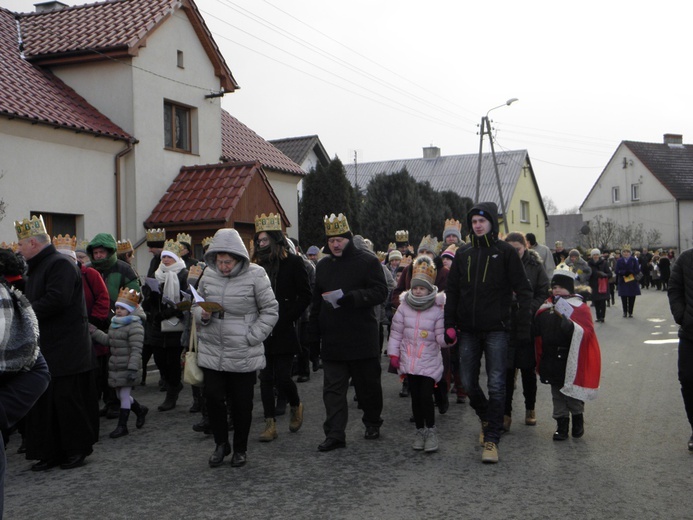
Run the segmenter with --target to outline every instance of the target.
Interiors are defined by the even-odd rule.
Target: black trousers
[[[231,400],[231,416],[234,428],[232,452],[246,452],[252,419],[254,388],[257,379],[255,372],[242,373],[217,371],[203,368],[205,382],[204,387],[204,392],[210,424],[216,445],[228,442],[228,434],[227,399]]]
[[[535,410],[537,390],[537,379],[534,367],[527,369],[520,369],[523,390],[523,394],[525,401],[525,410]],[[507,369],[506,381],[505,415],[512,416],[512,402],[515,386],[515,368]]]
[[[629,314],[627,315],[632,315],[634,307],[636,296],[621,296],[623,311],[624,315]]]
[[[275,385],[278,390],[279,394],[285,396],[291,406],[298,406],[300,403],[297,387],[291,376],[293,361],[293,354],[282,354],[278,355],[266,355],[266,367],[260,371],[259,380],[260,378],[261,397],[265,419],[275,417],[275,396],[274,391]]]
[[[435,424],[435,409],[432,398],[435,386],[435,382],[432,378],[425,376],[408,374],[410,396],[412,405],[412,410],[417,430],[424,427],[432,428]]]
[[[326,437],[345,441],[345,431],[348,420],[348,409],[347,394],[350,378],[353,382],[360,407],[363,412],[362,421],[367,427],[371,426],[380,427],[383,422],[381,416],[383,401],[381,381],[381,368],[379,358],[371,358],[362,360],[340,361],[333,361],[323,360],[323,399],[326,411],[326,417],[323,427]]]
[[[594,300],[593,303],[596,313],[596,319],[605,319],[606,307],[606,300]]]
[[[679,338],[678,359],[678,378],[680,383],[682,396],[687,417],[692,429],[693,429],[693,341],[683,338]]]
[[[154,346],[153,351],[154,359],[162,377],[166,382],[171,390],[178,388],[181,382],[181,360],[182,346],[173,346],[169,345],[165,347]]]

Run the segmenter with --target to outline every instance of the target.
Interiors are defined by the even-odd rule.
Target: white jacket
[[[227,228],[217,231],[205,256],[207,267],[199,283],[198,292],[207,301],[219,303],[224,309],[223,313],[214,313],[208,322],[201,322],[201,309],[194,305],[193,312],[198,328],[198,366],[218,371],[246,373],[265,368],[264,341],[272,331],[278,319],[278,305],[271,287],[270,281],[262,267],[250,263],[248,253],[237,230]],[[230,275],[224,276],[216,269],[216,253],[232,253],[243,258],[238,269],[234,268]]]

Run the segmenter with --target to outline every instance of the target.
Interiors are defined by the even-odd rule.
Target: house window
[[[640,195],[639,184],[632,184],[631,187],[631,200],[634,201],[639,201],[640,199]]]
[[[165,147],[172,150],[190,152],[191,150],[191,109],[187,107],[168,102],[164,102],[164,125]]]
[[[177,67],[180,68],[184,68],[184,55],[183,51],[179,50],[177,50]]]
[[[617,203],[620,202],[620,191],[619,187],[612,187],[612,201],[613,203]]]
[[[76,216],[71,214],[48,213],[39,211],[31,211],[29,216],[42,216],[48,234],[52,237],[60,234],[63,235],[67,234],[72,236],[76,236]]]
[[[520,201],[521,205],[521,219],[520,217],[521,222],[525,223],[529,223],[530,221],[529,201]]]

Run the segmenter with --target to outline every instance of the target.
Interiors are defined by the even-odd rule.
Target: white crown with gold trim
[[[257,233],[271,231],[282,231],[282,227],[281,218],[280,214],[276,214],[270,213],[268,216],[263,213],[259,216],[255,215],[255,232]]]
[[[15,221],[14,223],[18,239],[20,240],[36,236],[45,235],[47,234],[46,228],[42,217],[41,215],[37,216],[33,215],[30,220],[26,218],[21,221]]]
[[[59,250],[68,250],[75,251],[77,242],[76,236],[71,236],[67,234],[63,236],[60,233],[57,237],[53,236],[52,242],[55,248]]]
[[[341,235],[351,231],[346,217],[341,213],[336,217],[334,213],[329,216],[325,216],[324,219],[325,232],[328,237]]]

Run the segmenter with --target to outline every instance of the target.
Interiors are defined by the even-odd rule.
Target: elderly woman
[[[628,317],[632,319],[635,300],[636,296],[641,294],[638,277],[638,275],[641,271],[639,262],[631,254],[631,247],[627,245],[621,248],[621,257],[617,260],[615,269],[618,279],[618,293],[622,300],[623,314],[624,318]]]
[[[216,447],[209,460],[210,467],[220,466],[226,456],[232,452],[228,439],[228,421],[226,413],[226,395],[231,400],[232,420],[234,429],[232,467],[240,467],[246,463],[247,446],[252,417],[253,399],[257,371],[265,367],[264,340],[268,337],[278,320],[278,304],[264,268],[249,262],[249,255],[238,232],[233,229],[221,229],[216,233],[204,259],[208,267],[200,280],[198,291],[207,304],[212,303],[218,304],[218,308],[211,313],[209,305],[201,304],[193,307],[194,320],[200,325],[198,336],[198,364],[203,369],[205,381],[204,391],[211,428],[215,439]]]

